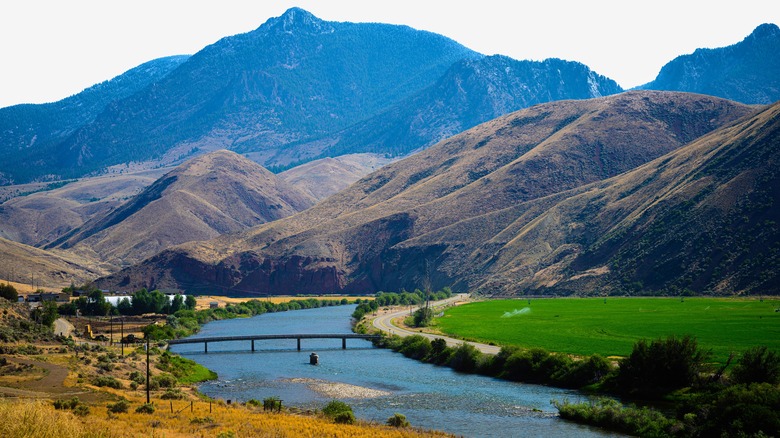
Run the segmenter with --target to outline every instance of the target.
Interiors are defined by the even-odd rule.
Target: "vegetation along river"
[[[412,425],[444,431],[469,437],[543,436],[556,437],[610,436],[606,432],[561,420],[550,403],[552,399],[580,401],[585,397],[577,392],[537,385],[520,384],[474,375],[460,374],[449,368],[418,362],[386,349],[374,348],[368,340],[347,339],[347,350],[341,350],[341,339],[302,339],[302,351],[297,351],[296,339],[255,341],[255,353],[251,352],[250,341],[210,343],[205,354],[203,344],[186,344],[172,346],[171,350],[196,361],[218,373],[218,380],[203,383],[199,390],[209,396],[237,402],[278,396],[286,406],[294,405],[306,409],[321,409],[329,400],[338,399],[350,404],[358,418],[383,423],[396,412],[404,414]],[[202,337],[305,333],[350,333],[350,315],[356,306],[339,306],[259,315],[252,318],[217,321],[206,324],[194,338]],[[319,366],[309,365],[309,356],[313,351],[319,355]]]

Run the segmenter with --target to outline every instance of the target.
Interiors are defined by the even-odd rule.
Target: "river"
[[[349,404],[358,418],[383,423],[396,412],[404,414],[412,425],[470,437],[538,436],[557,437],[614,436],[601,430],[579,425],[559,419],[550,400],[580,401],[585,398],[575,391],[510,382],[477,375],[460,374],[448,368],[422,363],[386,349],[374,348],[369,341],[348,339],[346,351],[341,348],[341,340],[302,339],[302,351],[296,350],[296,339],[255,341],[256,352],[250,352],[250,341],[210,343],[206,354],[202,344],[173,345],[171,350],[195,361],[218,373],[219,379],[200,384],[200,391],[212,397],[239,402],[276,396],[287,406],[293,405],[305,409],[320,409],[331,399],[339,399]],[[297,333],[350,333],[350,315],[355,306],[339,306],[259,315],[253,318],[218,321],[206,324],[194,338],[202,337]],[[309,354],[318,352],[321,365],[309,366]]]

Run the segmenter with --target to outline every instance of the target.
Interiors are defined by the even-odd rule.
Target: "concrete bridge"
[[[380,338],[380,335],[371,335],[348,333],[343,334],[275,334],[257,335],[235,336],[211,337],[180,339],[167,341],[169,345],[204,343],[204,352],[208,354],[208,343],[234,341],[251,341],[251,351],[255,352],[255,340],[284,339],[297,339],[297,349],[301,351],[301,339],[342,339],[342,348],[346,350],[346,339],[358,339],[371,340]]]

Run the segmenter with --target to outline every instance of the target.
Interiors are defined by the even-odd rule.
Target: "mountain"
[[[153,161],[153,165],[170,165],[195,154],[226,148],[242,153],[253,152],[255,161],[266,162],[264,158],[286,144],[343,129],[369,114],[374,114],[431,84],[453,63],[461,59],[482,56],[443,36],[394,25],[326,22],[301,9],[293,8],[248,33],[224,38],[190,57],[174,71],[152,85],[107,108],[90,124],[81,128],[55,147],[35,148],[25,156],[19,169],[12,171],[15,179],[40,177],[49,173],[65,178],[97,171],[116,164]],[[285,164],[298,158],[289,156],[287,161],[273,164]]]
[[[776,24],[762,24],[741,42],[728,47],[713,49],[698,49],[692,54],[680,56],[665,65],[654,81],[640,87],[642,89],[684,91],[712,95],[749,104],[768,104],[780,100],[780,30]]]
[[[19,157],[26,157],[32,152],[41,149],[47,149],[64,140],[79,128],[90,123],[113,102],[123,99],[138,92],[154,82],[164,77],[187,60],[188,56],[172,56],[151,61],[134,68],[110,80],[93,86],[75,95],[57,102],[44,104],[24,104],[0,108],[0,159],[4,162],[16,162]],[[15,180],[29,181],[30,177],[17,173],[15,169],[5,168],[0,171],[0,183],[6,184]],[[42,176],[41,172],[34,172],[36,176]]]
[[[82,284],[107,273],[97,267],[91,266],[89,262],[65,253],[46,251],[5,239],[0,237],[0,260],[3,260],[1,277],[6,280],[50,288],[62,288],[72,283],[77,284]]]
[[[549,59],[542,61],[520,61],[497,55],[476,59],[466,59],[453,64],[436,83],[378,115],[325,138],[292,147],[301,157],[309,150],[321,150],[320,156],[335,156],[359,152],[388,153],[394,156],[401,156],[423,148],[489,120],[536,104],[565,99],[585,99],[610,95],[623,91],[614,81],[597,74],[583,64],[557,59]]]
[[[314,199],[304,194],[255,163],[233,152],[222,150],[194,158],[167,173],[130,200],[105,215],[95,217],[47,246],[51,248],[57,247],[85,257],[100,260],[109,268],[136,263],[170,246],[190,241],[211,239],[221,234],[234,232],[291,215],[314,205]]]
[[[331,158],[325,158],[312,161],[293,168],[278,174],[278,177],[319,201],[345,188],[374,171],[396,160],[377,154],[349,154]]]
[[[750,107],[721,99],[695,94],[655,92],[631,92],[598,99],[560,101],[531,107],[477,126],[410,157],[384,167],[302,213],[234,235],[227,235],[210,241],[181,245],[99,281],[103,287],[134,289],[142,287],[169,287],[195,291],[215,290],[264,294],[279,291],[304,293],[340,291],[370,293],[380,290],[415,289],[428,280],[434,288],[453,285],[462,290],[475,287],[482,289],[504,277],[509,278],[504,288],[509,290],[513,281],[535,276],[534,269],[492,272],[491,264],[511,242],[522,242],[533,237],[519,232],[507,235],[504,230],[513,225],[533,223],[542,213],[574,192],[621,174],[678,149],[684,145],[755,111]],[[540,244],[516,256],[535,259],[566,257],[565,248]],[[558,224],[554,231],[561,235],[580,228],[579,220]],[[598,204],[580,214],[598,214]]]
[[[23,193],[34,192],[26,195],[12,192],[7,195],[11,198],[0,204],[0,237],[36,247],[40,247],[50,244],[72,230],[81,226],[93,217],[105,215],[139,193],[163,175],[164,171],[160,169],[89,178],[37,186],[33,185],[21,186],[6,186],[6,188],[15,188]]]

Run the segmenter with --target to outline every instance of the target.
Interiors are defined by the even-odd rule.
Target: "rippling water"
[[[335,397],[314,390],[325,382],[341,383],[382,391],[387,395],[371,398],[338,398],[351,405],[357,417],[383,423],[396,412],[404,414],[412,425],[440,430],[471,437],[545,436],[556,437],[607,436],[605,432],[567,422],[558,418],[550,400],[580,400],[584,397],[577,392],[537,385],[519,384],[481,376],[455,373],[452,369],[422,363],[385,349],[373,348],[370,342],[361,340],[347,340],[347,350],[341,350],[341,340],[302,340],[302,350],[297,352],[295,339],[255,341],[256,352],[250,352],[250,341],[210,343],[206,355],[202,344],[174,345],[171,350],[192,359],[217,372],[220,379],[201,384],[200,391],[212,397],[240,401],[278,396],[285,404],[314,409],[320,408]],[[267,314],[251,318],[207,323],[196,337],[291,333],[350,333],[349,317],[355,306],[334,307]],[[310,352],[317,352],[320,358],[320,366],[309,366]]]

